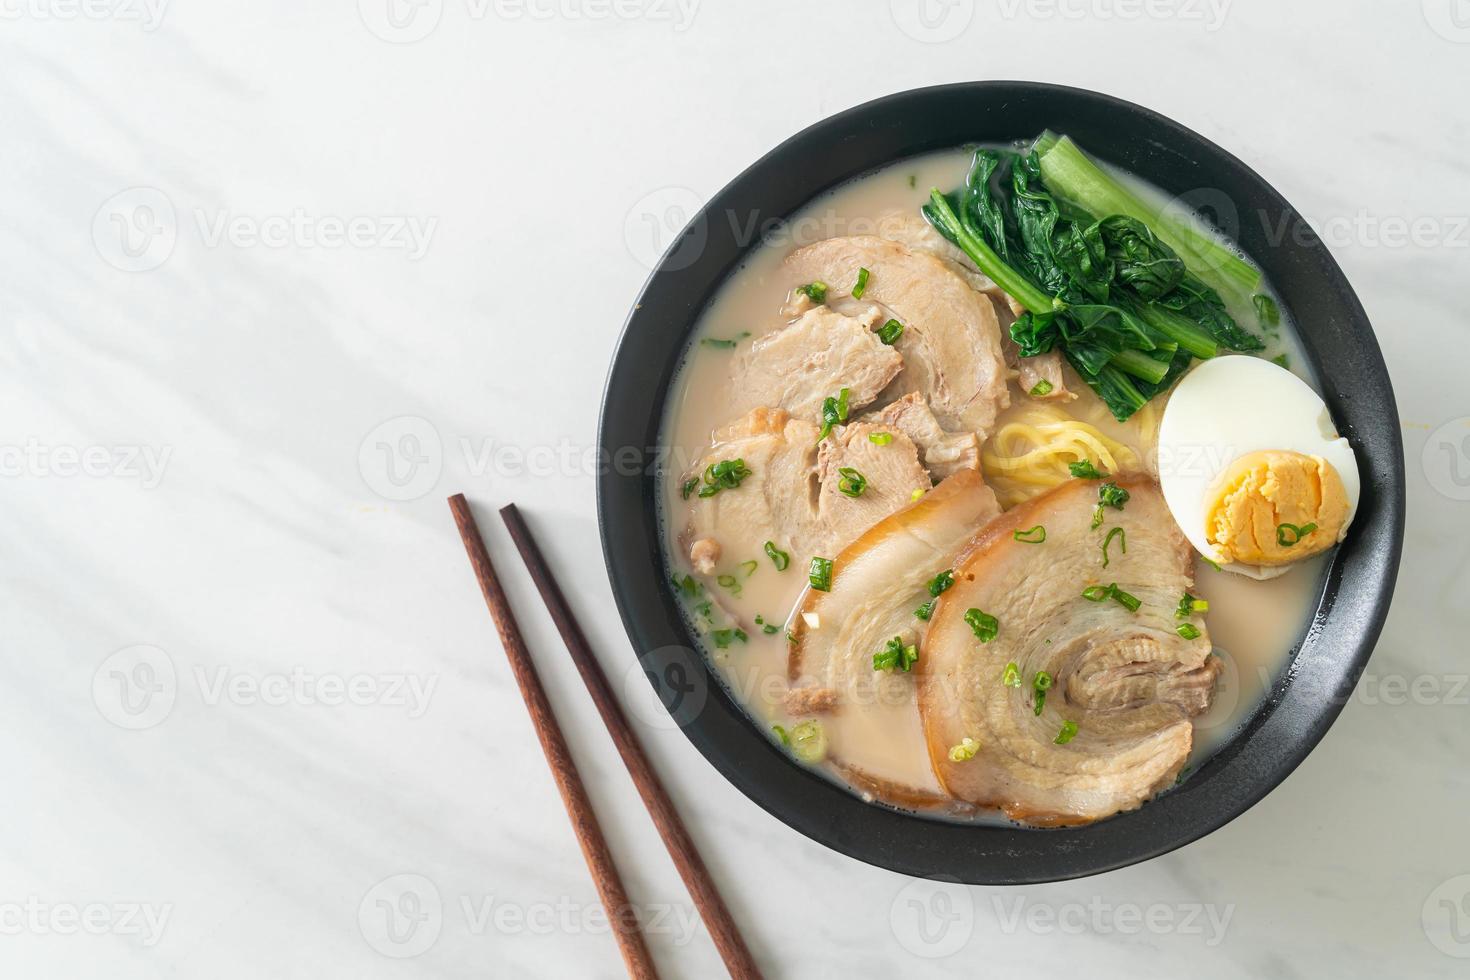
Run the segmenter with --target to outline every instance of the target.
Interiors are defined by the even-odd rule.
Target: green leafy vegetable
[[[1051,137],[1029,154],[977,149],[965,185],[947,196],[934,189],[922,210],[928,221],[1026,310],[1010,328],[1023,356],[1036,356],[1058,348],[1121,421],[1171,385],[1195,357],[1214,357],[1220,344],[1237,350],[1259,350],[1262,342],[1233,323],[1219,294],[1200,278],[1217,266],[1195,261],[1196,253],[1228,257],[1257,282],[1255,270],[1229,250],[1152,212],[1086,158],[1067,139]],[[1058,153],[1063,176],[1083,175],[1086,189],[1107,192],[1078,198],[1053,186],[1045,163]],[[1100,199],[1116,203],[1116,210],[1097,207]]]
[[[764,545],[764,551],[773,563],[778,571],[784,571],[790,565],[790,557],[788,553],[777,548],[773,541],[766,541]]]
[[[1278,306],[1270,296],[1262,294],[1257,294],[1252,297],[1253,305],[1259,321],[1263,327],[1272,328],[1279,326],[1280,320],[1280,314]]]

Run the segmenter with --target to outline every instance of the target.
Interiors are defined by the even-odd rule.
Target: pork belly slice
[[[1192,585],[1190,551],[1152,480],[1136,477],[1116,481],[1132,494],[1123,509],[1105,508],[1103,526],[1091,528],[1100,481],[1072,480],[1008,512],[983,530],[955,568],[955,585],[940,598],[919,655],[919,700],[931,761],[947,793],[976,805],[1001,808],[1014,819],[1041,825],[1081,824],[1135,808],[1174,781],[1193,747],[1191,717],[1207,709],[1220,665],[1198,616],[1187,621],[1201,631],[1194,640],[1179,636],[1176,609]],[[1096,602],[1083,597],[1084,588],[1113,584],[1142,603],[1135,613],[1112,597]],[[971,608],[997,617],[998,635],[983,643],[964,617]],[[951,761],[949,751],[967,737],[978,743],[978,753],[968,761]],[[1034,679],[1041,670],[1054,679],[1038,715]],[[1044,525],[1046,540],[1038,545],[1016,540],[1013,533]],[[1054,742],[1068,720],[1078,727],[1075,736],[1063,745]],[[1019,668],[1020,686],[1006,686],[1004,678],[1010,662]],[[1113,528],[1121,529],[1109,546],[1106,568],[1102,545]]]
[[[960,470],[980,470],[980,439],[975,432],[948,433],[942,429],[922,395],[910,393],[866,417],[865,421],[890,428],[904,434],[919,448],[922,461],[934,480],[942,480]]]
[[[849,408],[854,411],[872,403],[901,370],[904,358],[892,347],[884,344],[872,330],[881,320],[881,312],[873,305],[850,317],[820,305],[807,307],[791,324],[757,339],[734,365],[730,389],[733,412],[745,412],[760,407],[781,407],[797,418],[820,421],[823,399],[836,395],[843,386],[849,389]]]
[[[728,459],[743,459],[749,472],[739,486],[705,498],[691,497],[691,519],[682,537],[696,568],[704,575],[715,571],[707,556],[720,556],[731,565],[762,555],[766,540],[789,554],[800,575],[814,555],[829,558],[871,526],[911,502],[915,490],[929,490],[932,481],[919,462],[917,447],[900,432],[862,422],[838,427],[819,444],[820,426],[779,409],[758,408],[718,433],[713,444],[685,477],[696,478],[710,465]],[[843,469],[855,469],[867,482],[857,498],[842,492]],[[868,438],[877,431],[889,432],[893,439],[880,447]]]
[[[914,251],[902,245],[872,235],[828,239],[799,249],[787,258],[783,268],[797,281],[821,280],[829,285],[829,301],[840,302],[856,282],[861,267],[870,270],[862,302],[877,305],[905,326],[896,346],[905,364],[883,397],[896,398],[912,392],[923,394],[943,429],[988,434],[999,411],[1010,404],[998,324],[991,300],[974,290],[952,265],[928,253]]]
[[[913,209],[895,209],[878,216],[877,229],[878,236],[903,244],[913,250],[927,252],[955,265],[973,289],[990,297],[997,315],[1001,334],[1002,353],[1007,366],[1017,371],[1020,390],[1029,394],[1043,381],[1050,386],[1034,396],[1051,400],[1069,400],[1076,397],[1066,388],[1061,366],[1062,358],[1056,350],[1024,359],[1009,332],[1010,326],[1024,310],[995,283],[981,272],[963,251],[945,238]]]
[[[787,708],[822,709],[836,763],[843,767],[842,746],[864,745],[862,774],[871,787],[888,787],[884,798],[907,805],[940,795],[938,785],[927,772],[925,782],[915,786],[914,760],[926,758],[912,672],[874,670],[873,659],[896,636],[902,644],[917,644],[926,624],[914,615],[915,609],[929,600],[928,583],[951,566],[973,533],[1001,512],[995,498],[976,470],[960,470],[915,502],[880,521],[835,556],[830,592],[807,589],[798,605],[787,672],[792,689]]]

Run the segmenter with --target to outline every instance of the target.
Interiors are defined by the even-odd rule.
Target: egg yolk
[[[1326,550],[1338,542],[1349,518],[1349,506],[1341,477],[1332,465],[1320,457],[1284,450],[1269,450],[1248,454],[1235,461],[1221,476],[1206,512],[1206,539],[1218,549],[1222,561],[1275,567],[1294,562]]]

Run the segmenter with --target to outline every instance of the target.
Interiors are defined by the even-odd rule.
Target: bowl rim
[[[807,126],[766,153],[713,195],[674,239],[641,289],[621,332],[605,385],[599,422],[598,525],[612,591],[641,670],[683,734],[726,779],[774,818],[835,851],[903,874],[975,884],[1024,884],[1078,878],[1152,859],[1207,835],[1256,805],[1306,758],[1337,718],[1365,667],[1388,612],[1401,556],[1405,510],[1403,447],[1392,427],[1398,416],[1388,372],[1366,314],[1333,257],[1294,208],[1253,169],[1205,137],[1152,110],[1091,90],[1027,81],[994,80],[955,83],[901,91],[856,106]],[[999,105],[1019,99],[1061,100],[1087,112],[1115,113],[1188,147],[1190,158],[1245,184],[1301,237],[1292,256],[1310,264],[1303,274],[1331,293],[1342,314],[1297,330],[1333,417],[1354,445],[1364,477],[1358,518],[1328,564],[1313,613],[1262,705],[1184,784],[1131,812],[1077,828],[1054,829],[947,822],[869,802],[790,758],[735,704],[700,652],[665,582],[666,565],[654,503],[661,472],[657,441],[673,371],[684,360],[690,333],[711,297],[760,239],[737,247],[728,262],[703,262],[710,219],[813,143],[831,146],[869,130],[874,117],[918,112],[922,105],[969,101]],[[781,218],[862,173],[962,140],[893,156],[814,187]],[[648,336],[661,330],[680,337],[661,366],[651,357]],[[621,469],[612,463],[621,447],[644,447],[656,462]],[[698,259],[688,264],[686,250],[697,243]],[[1329,358],[1337,367],[1331,375],[1321,367]],[[647,427],[651,384],[653,428]]]

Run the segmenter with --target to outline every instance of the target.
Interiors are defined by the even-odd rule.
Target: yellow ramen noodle
[[[1010,508],[1071,478],[1069,464],[1089,459],[1107,474],[1144,470],[1144,455],[1139,446],[1157,426],[1151,405],[1140,411],[1127,426],[1136,441],[1131,444],[1105,434],[1099,427],[1056,406],[1028,403],[1004,414],[999,427],[982,449],[982,461],[985,477],[996,493],[1003,507]]]

